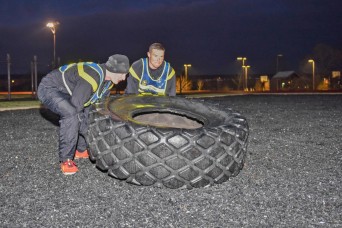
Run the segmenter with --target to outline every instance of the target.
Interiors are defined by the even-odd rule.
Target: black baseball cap
[[[127,56],[119,54],[115,54],[115,55],[110,56],[108,60],[105,64],[106,69],[111,72],[114,73],[128,73],[129,67],[129,60]]]

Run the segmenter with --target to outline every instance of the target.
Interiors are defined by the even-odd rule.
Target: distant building
[[[298,74],[293,71],[280,71],[273,76],[271,80],[271,90],[273,91],[277,91],[292,90],[296,89],[296,86],[294,86],[299,78]]]
[[[332,71],[331,78],[331,88],[334,89],[341,89],[342,87],[341,72],[339,71]]]

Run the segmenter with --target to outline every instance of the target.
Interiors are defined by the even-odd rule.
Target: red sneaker
[[[76,159],[85,158],[83,159],[89,158],[89,154],[87,150],[86,150],[82,152],[81,152],[77,150],[76,150],[74,158]]]
[[[66,161],[61,163],[61,169],[64,175],[71,175],[76,173],[77,171],[78,173],[78,169],[76,165],[72,160],[69,159],[67,160]]]

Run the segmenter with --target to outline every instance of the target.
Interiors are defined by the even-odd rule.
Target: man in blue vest
[[[162,44],[158,43],[153,43],[149,48],[147,54],[148,58],[143,58],[133,63],[129,70],[129,75],[127,79],[127,86],[125,92],[127,94],[152,94],[161,95],[176,96],[176,81],[175,72],[168,62],[164,61],[165,49]]]
[[[48,74],[41,80],[38,90],[38,99],[49,109],[60,116],[59,125],[60,123],[59,136],[59,157],[62,172],[66,175],[74,174],[79,170],[73,160],[79,158],[88,158],[87,144],[85,138],[88,128],[88,115],[90,105],[103,97],[109,95],[111,87],[116,84],[125,79],[127,73],[129,68],[129,61],[127,56],[117,54],[109,57],[108,61],[104,64],[99,64],[88,62],[83,62],[66,65],[54,70]]]

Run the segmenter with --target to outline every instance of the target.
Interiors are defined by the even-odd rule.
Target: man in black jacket
[[[162,95],[175,96],[176,94],[176,82],[175,71],[168,62],[164,61],[165,49],[162,44],[158,43],[153,43],[149,48],[147,54],[148,58],[143,58],[138,60],[134,62],[129,70],[129,75],[127,79],[127,86],[125,92],[127,94],[142,94],[146,93]]]
[[[89,106],[103,97],[109,95],[111,87],[121,81],[124,80],[129,68],[129,61],[127,56],[117,54],[109,57],[108,61],[104,64],[99,64],[88,62],[83,62],[66,65],[54,70],[48,74],[41,80],[38,90],[38,98],[44,105],[52,111],[60,116],[59,143],[59,157],[62,172],[66,175],[74,174],[79,170],[73,160],[75,158],[89,158],[85,137],[88,127],[88,120]]]

